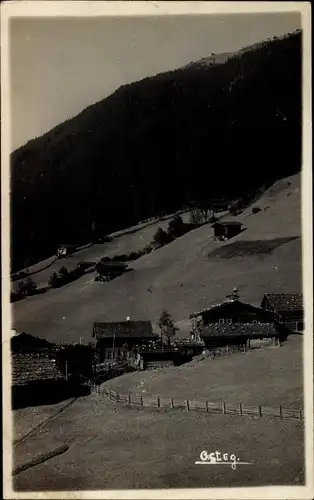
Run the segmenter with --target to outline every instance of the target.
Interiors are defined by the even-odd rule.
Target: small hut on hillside
[[[212,226],[214,230],[214,235],[216,238],[223,239],[228,239],[237,235],[242,231],[242,223],[237,221],[219,221],[215,223]]]

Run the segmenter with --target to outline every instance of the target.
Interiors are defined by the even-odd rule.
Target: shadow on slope
[[[301,239],[298,237],[288,237],[286,238],[276,238],[268,240],[239,241],[217,248],[208,254],[208,258],[216,258],[231,259],[235,257],[239,257],[252,256],[258,254],[265,254],[270,253],[278,247],[296,239]]]
[[[12,409],[14,410],[33,406],[39,406],[56,404],[71,398],[76,397],[86,396],[90,394],[90,387],[83,385],[71,384],[64,381],[45,381],[41,382],[32,382],[24,386],[20,386],[12,387]]]

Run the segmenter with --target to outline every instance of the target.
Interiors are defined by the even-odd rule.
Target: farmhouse
[[[127,359],[129,356],[135,345],[140,345],[146,342],[157,339],[159,337],[153,333],[152,325],[150,321],[134,321],[128,320],[121,322],[114,322],[94,323],[93,331],[93,335],[100,353],[100,361],[112,359]]]
[[[304,328],[304,317],[303,298],[302,294],[292,293],[272,293],[270,294],[265,294],[262,300],[261,306],[263,309],[267,309],[273,311],[277,320],[285,325],[290,332],[302,332]]]
[[[272,339],[274,345],[286,339],[287,335],[286,329],[281,325],[277,323],[272,313],[268,310],[239,301],[236,288],[231,295],[227,296],[227,300],[222,303],[192,314],[190,317],[192,319],[194,331],[198,331],[200,337],[204,342],[207,349],[219,347],[236,345],[249,347],[251,339]]]
[[[17,408],[41,404],[46,404],[54,402],[55,398],[59,398],[65,391],[67,384],[64,376],[58,368],[55,360],[48,355],[40,353],[12,353],[12,402],[13,408]]]
[[[219,221],[212,225],[212,226],[214,230],[214,236],[221,239],[228,239],[239,234],[242,230],[242,223],[241,223],[237,221]]]

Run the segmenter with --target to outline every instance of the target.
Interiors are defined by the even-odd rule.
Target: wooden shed
[[[302,332],[304,329],[304,316],[303,295],[298,293],[270,293],[264,295],[261,305],[262,308],[273,311],[277,320],[282,323],[292,332]]]
[[[40,404],[51,404],[63,399],[62,396],[67,388],[67,383],[64,376],[58,368],[55,359],[41,353],[12,353],[12,403],[13,409],[29,406],[36,406]],[[71,396],[64,396],[65,399]]]
[[[214,223],[212,226],[214,230],[214,236],[221,239],[228,239],[239,234],[242,230],[242,223],[237,221],[221,221]]]

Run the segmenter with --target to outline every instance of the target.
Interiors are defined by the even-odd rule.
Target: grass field
[[[14,410],[13,429],[13,438],[14,442],[23,439],[31,432],[36,428],[49,419],[55,416],[65,408],[67,407],[71,400],[66,400],[56,404],[43,406],[32,407]]]
[[[255,420],[245,417],[202,414],[177,410],[161,411],[129,408],[110,402],[105,396],[93,394],[75,402],[48,424],[34,433],[31,438],[14,447],[15,467],[42,453],[47,453],[58,445],[69,444],[68,452],[15,476],[14,483],[16,489],[29,490],[46,490],[132,488],[207,487],[277,485],[300,484],[304,481],[303,472],[303,424],[298,422],[259,419]],[[213,401],[242,402],[249,405],[282,406],[288,408],[302,408],[302,337],[292,335],[281,348],[271,348],[244,354],[238,354],[212,361],[206,361],[161,371],[136,373],[119,377],[103,385],[122,392],[130,390],[139,394],[161,394],[165,397],[200,399],[205,398]],[[243,466],[234,471],[228,467],[198,466],[194,464],[203,449],[209,452],[217,451],[234,453],[243,461],[253,462],[253,466]],[[33,414],[39,423],[40,410],[28,409],[14,411],[14,428],[24,434],[29,425]],[[59,409],[58,405],[43,408],[43,418],[51,417]]]
[[[178,367],[171,367],[159,370],[129,373],[106,382],[102,386],[122,393],[131,392],[144,395],[159,395],[163,397],[187,399],[206,399],[213,402],[224,400],[230,403],[244,403],[248,405],[261,405],[273,407],[302,408],[303,404],[303,371],[302,358],[303,336],[290,336],[286,342],[280,347],[257,350],[245,353],[237,353],[213,360],[207,359]]]
[[[279,292],[301,292],[301,245],[299,239],[295,239],[276,248],[270,253],[225,259],[210,259],[208,253],[231,242],[214,242],[212,228],[208,224],[190,232],[166,246],[131,263],[133,271],[107,283],[94,282],[94,274],[87,274],[74,282],[59,289],[14,303],[12,307],[14,327],[19,331],[23,331],[57,342],[71,342],[83,337],[86,343],[91,339],[93,322],[98,321],[122,321],[128,316],[135,320],[150,320],[155,324],[163,308],[168,308],[180,330],[179,336],[187,336],[190,328],[189,314],[223,300],[235,285],[239,288],[241,299],[259,305],[264,293]],[[301,237],[299,175],[278,182],[272,189],[276,189],[275,195],[269,189],[255,205],[268,209],[252,216],[252,207],[234,219],[241,220],[246,228],[245,232],[232,239],[233,242],[245,240],[250,241],[267,239]],[[142,247],[141,240],[146,244],[152,238],[140,231],[117,238],[121,245],[114,253],[131,251]],[[83,251],[85,260],[103,255],[97,245]],[[142,230],[155,232],[156,227],[150,226]],[[82,255],[76,254],[74,258],[83,259]]]
[[[139,224],[130,228],[112,233],[112,241],[101,244],[95,244],[82,249],[69,256],[62,258],[56,260],[54,256],[28,268],[28,272],[33,273],[31,276],[38,286],[45,286],[53,272],[58,272],[64,265],[69,271],[73,269],[82,261],[95,262],[99,261],[102,257],[107,256],[112,257],[118,254],[130,253],[138,251],[152,242],[158,227],[162,227],[163,229],[167,229],[169,221],[173,216],[167,216],[162,221],[157,219],[149,222]],[[189,212],[180,214],[185,222],[189,222]],[[21,280],[17,280],[11,284],[11,289],[15,290]]]
[[[251,420],[246,418],[187,413],[175,410],[165,412],[131,409],[115,406],[95,396],[79,400],[57,419],[51,422],[30,440],[16,448],[15,466],[27,461],[36,454],[46,452],[64,443],[69,444],[69,451],[14,477],[14,489],[30,491],[41,490],[152,488],[250,486],[303,484],[303,426],[297,422]],[[243,461],[252,462],[252,466],[239,466],[235,472],[228,466],[200,466],[194,465],[202,450],[234,453]]]

